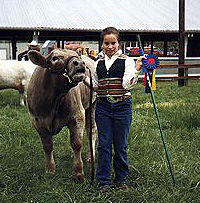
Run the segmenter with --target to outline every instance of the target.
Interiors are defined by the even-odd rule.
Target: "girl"
[[[135,64],[134,60],[122,54],[122,51],[119,49],[120,43],[119,33],[117,29],[113,27],[107,27],[101,34],[101,42],[103,53],[103,57],[99,58],[96,63],[96,70],[94,74],[93,85],[97,93],[96,116],[96,121],[98,132],[98,163],[96,177],[99,188],[102,192],[111,186],[111,171],[112,161],[115,174],[114,181],[116,186],[123,190],[128,190],[127,182],[128,170],[128,137],[132,120],[132,99],[130,91],[133,85],[137,83],[138,75],[142,67],[142,58],[139,58]],[[114,148],[114,155],[112,160],[112,145]]]

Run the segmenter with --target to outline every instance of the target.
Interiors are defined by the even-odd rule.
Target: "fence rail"
[[[190,68],[200,68],[200,64],[191,64],[177,65],[169,65],[161,64],[161,66],[160,64],[158,68],[181,68],[185,69]]]
[[[186,76],[179,76],[174,74],[168,75],[163,74],[161,75],[156,75],[156,80],[172,80],[187,79],[185,80],[190,79],[196,79],[200,78],[200,74],[195,74],[189,75],[187,72]],[[188,71],[188,69],[193,68],[200,68],[200,64],[192,64],[176,65],[166,65],[162,64],[160,65],[159,65],[158,69],[187,69],[184,71]]]

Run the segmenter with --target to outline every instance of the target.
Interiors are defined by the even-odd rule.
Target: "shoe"
[[[104,185],[99,187],[98,186],[98,190],[99,190],[101,194],[108,192],[108,191],[110,187],[108,185]]]
[[[125,183],[121,183],[118,187],[118,189],[125,191],[128,191],[129,189],[128,185]]]

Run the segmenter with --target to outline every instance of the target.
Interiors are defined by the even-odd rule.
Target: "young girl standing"
[[[128,168],[128,138],[130,130],[130,126],[132,121],[132,99],[130,91],[133,85],[137,83],[138,75],[142,67],[141,62],[142,58],[138,58],[136,65],[133,59],[122,54],[122,51],[119,49],[120,43],[119,33],[117,29],[113,27],[109,27],[104,29],[101,35],[101,41],[102,49],[104,54],[103,58],[98,59],[96,63],[96,69],[93,82],[94,88],[97,93],[96,116],[96,121],[98,132],[98,161],[96,177],[100,191],[108,188],[111,184],[111,173],[112,163],[115,173],[114,182],[116,186],[123,190],[127,190],[128,188],[127,184]],[[112,156],[112,145],[114,148],[114,156]]]

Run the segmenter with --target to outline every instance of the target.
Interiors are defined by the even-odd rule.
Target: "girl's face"
[[[117,38],[118,37],[114,34],[108,34],[104,36],[102,45],[102,49],[103,49],[105,54],[110,58],[117,52],[119,48],[119,44]]]

